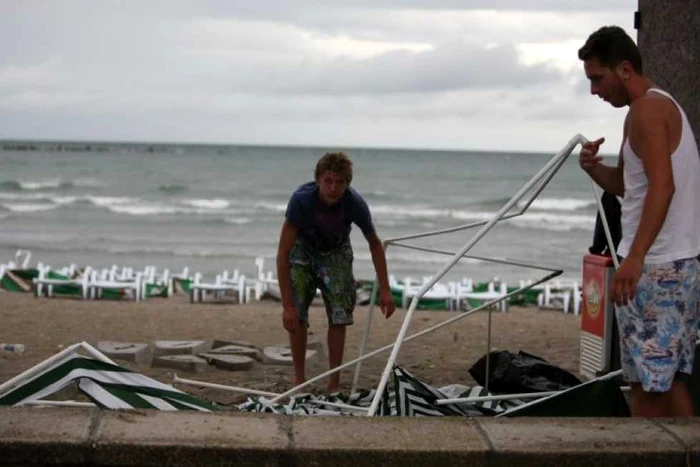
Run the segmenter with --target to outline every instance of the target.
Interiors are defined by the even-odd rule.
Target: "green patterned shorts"
[[[346,325],[353,324],[353,313],[356,302],[356,291],[352,268],[353,260],[353,252],[349,240],[338,248],[329,252],[320,252],[298,239],[290,253],[290,268],[292,292],[294,301],[300,320],[308,326],[308,310],[318,288],[321,292],[326,309],[329,325]]]

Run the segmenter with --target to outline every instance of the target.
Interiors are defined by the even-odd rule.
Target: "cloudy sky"
[[[0,138],[232,143],[541,151],[558,151],[576,132],[593,139],[604,134],[608,153],[618,152],[623,112],[591,96],[576,53],[590,32],[605,24],[619,24],[636,40],[632,17],[638,0],[220,0],[44,1],[0,0]]]

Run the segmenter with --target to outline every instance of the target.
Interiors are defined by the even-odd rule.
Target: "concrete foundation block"
[[[109,341],[100,341],[97,345],[97,349],[108,357],[114,359],[129,361],[137,363],[148,363],[152,360],[153,354],[150,344],[144,343],[136,343]]]
[[[209,350],[209,346],[206,341],[196,340],[189,341],[183,340],[158,340],[154,342],[154,356],[173,355],[195,355]]]
[[[220,339],[214,339],[212,345],[211,349],[217,349],[221,347],[232,345],[257,349],[260,350],[259,347],[247,341],[242,340]]]
[[[249,371],[253,367],[255,360],[249,357],[241,355],[230,355],[220,354],[204,353],[198,356],[206,360],[209,364],[221,369],[232,371]]]
[[[261,351],[255,348],[251,347],[246,347],[238,345],[225,345],[227,346],[216,347],[211,350],[206,354],[219,355],[235,355],[248,357],[258,361],[262,361],[262,355]]]
[[[271,346],[263,348],[263,363],[269,365],[280,365],[289,366],[293,365],[293,362],[291,350],[287,347]],[[318,357],[318,351],[307,349],[306,354],[306,361],[309,362]]]
[[[202,373],[206,371],[208,367],[208,362],[204,359],[194,355],[166,355],[164,356],[159,356],[154,358],[152,364],[153,367],[169,368],[192,373]]]

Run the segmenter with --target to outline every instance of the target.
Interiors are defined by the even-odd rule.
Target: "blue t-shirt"
[[[314,182],[309,182],[298,187],[291,197],[285,215],[287,220],[298,228],[299,236],[304,242],[320,251],[330,251],[339,247],[348,239],[351,229],[351,224],[355,223],[362,231],[365,236],[370,235],[374,230],[369,207],[359,193],[350,187],[346,189],[339,202],[332,206],[326,206],[320,199],[318,185]]]

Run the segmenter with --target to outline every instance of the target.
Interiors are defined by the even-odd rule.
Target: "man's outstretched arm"
[[[383,313],[387,319],[392,315],[395,310],[395,304],[389,283],[387,263],[384,249],[381,241],[374,231],[366,237],[371,254],[376,274],[379,282],[380,290],[380,306]]]

